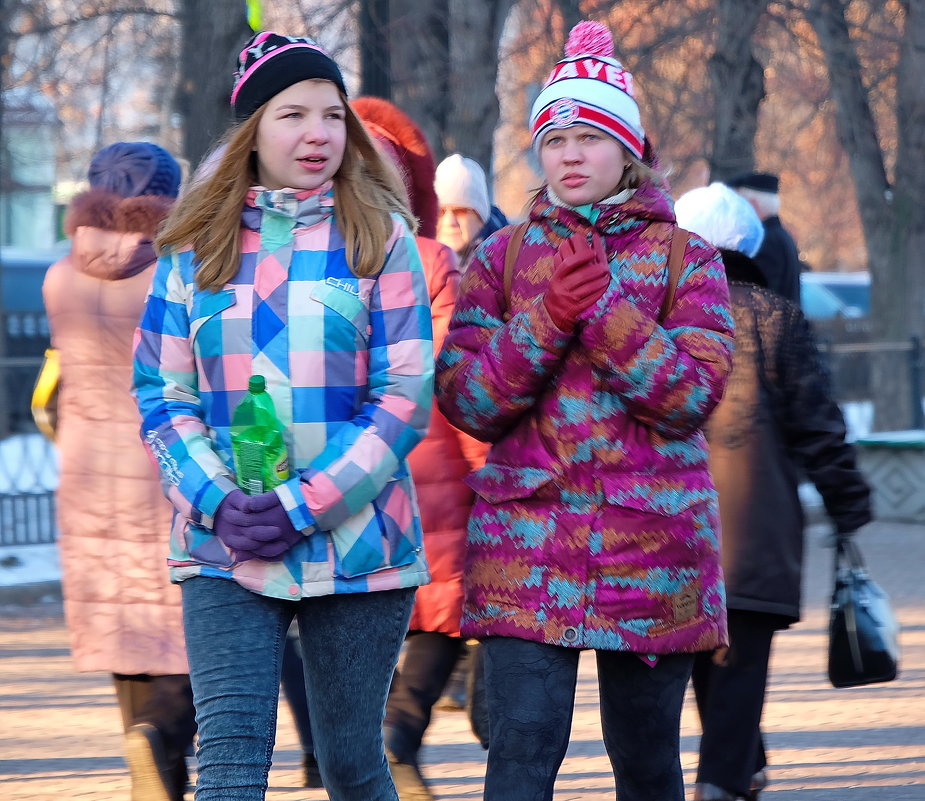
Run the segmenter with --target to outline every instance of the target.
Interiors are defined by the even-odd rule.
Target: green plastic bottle
[[[234,410],[231,426],[231,440],[238,485],[250,496],[266,492],[289,478],[288,456],[283,434],[284,427],[277,417],[271,396],[266,391],[265,378],[261,375],[254,375],[249,379],[248,392]]]

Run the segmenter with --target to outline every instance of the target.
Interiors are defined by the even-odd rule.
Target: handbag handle
[[[853,570],[865,570],[865,564],[859,548],[854,541],[854,537],[842,534],[836,534],[835,563],[836,574],[842,565]]]

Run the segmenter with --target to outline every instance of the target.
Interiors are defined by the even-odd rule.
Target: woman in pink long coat
[[[74,665],[78,671],[105,671],[112,674],[126,733],[126,754],[132,776],[132,801],[175,801],[182,799],[187,783],[185,756],[196,730],[181,617],[179,589],[170,584],[165,560],[172,510],[161,491],[158,474],[139,440],[140,415],[130,392],[133,336],[149,289],[155,261],[152,239],[179,191],[180,166],[165,150],[149,142],[111,144],[94,156],[89,173],[91,189],[73,199],[66,220],[72,251],[49,269],[42,289],[54,346],[60,351],[61,379],[57,436],[60,470],[57,506],[64,603]]]

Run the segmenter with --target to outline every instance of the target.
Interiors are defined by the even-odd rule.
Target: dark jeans
[[[488,638],[483,643],[490,735],[484,801],[552,801],[555,777],[567,750],[571,728],[580,651],[511,638]],[[680,761],[680,711],[693,662],[693,654],[663,655],[654,667],[647,665],[635,654],[607,651],[596,651],[604,743],[614,771],[619,801],[684,801],[683,776]]]
[[[767,766],[760,723],[764,703],[773,634],[785,625],[780,616],[737,610],[728,610],[730,646],[723,665],[715,665],[711,653],[697,654],[693,675],[693,685],[702,727],[697,781],[712,784],[738,794],[744,794],[749,790],[752,775]]]
[[[398,801],[383,748],[382,725],[388,688],[413,605],[414,589],[323,596],[292,602],[257,595],[224,578],[196,577],[182,581],[184,619],[191,678],[199,725],[197,801],[264,801],[275,738],[282,657],[288,628],[294,615],[298,619],[306,679],[307,699],[317,760],[330,801]]]
[[[440,697],[464,646],[463,639],[436,632],[419,632],[409,632],[400,668],[393,678],[386,709],[385,728],[386,745],[400,762],[416,764],[418,750],[431,719],[433,706]]]
[[[192,744],[196,731],[195,713],[189,676],[185,674],[165,675],[139,674],[135,675],[113,674],[114,685],[125,732],[136,723],[150,723],[156,727],[160,735],[173,780],[171,790],[177,798],[182,798],[188,779],[185,757]]]

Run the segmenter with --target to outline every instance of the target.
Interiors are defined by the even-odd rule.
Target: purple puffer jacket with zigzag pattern
[[[701,427],[722,395],[731,360],[733,324],[723,266],[717,251],[695,236],[690,237],[673,306],[661,324],[657,320],[666,291],[668,254],[674,218],[670,200],[662,189],[648,182],[622,202],[594,204],[586,215],[551,202],[545,192],[536,200],[514,273],[509,305],[504,298],[503,267],[509,230],[500,231],[481,246],[465,276],[448,335],[437,363],[439,407],[455,426],[493,444],[487,463],[469,482],[478,496],[469,520],[462,633],[465,637],[510,636],[563,646],[659,654],[709,649],[726,643],[724,590],[719,558],[719,514]],[[592,224],[605,239],[613,280],[586,323],[573,334],[562,333],[552,322],[542,301],[558,243],[570,235],[587,236]]]

